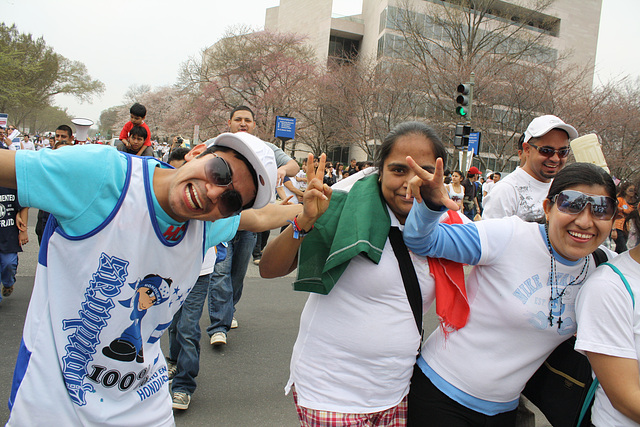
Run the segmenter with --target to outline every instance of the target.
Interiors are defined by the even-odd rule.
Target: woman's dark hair
[[[453,173],[457,173],[461,178],[462,179],[464,179],[464,175],[463,175],[462,171],[458,170],[454,170],[453,172],[452,170],[452,176],[453,174]]]
[[[554,178],[546,198],[553,202],[554,197],[559,193],[567,188],[579,185],[586,185],[590,186],[599,185],[604,187],[609,197],[616,200],[616,187],[610,175],[605,170],[600,167],[590,163],[573,163],[566,166]]]
[[[636,232],[640,232],[640,213],[638,209],[634,209],[631,213],[626,216],[624,226],[624,230],[626,230],[630,232],[631,229],[630,224],[633,224],[635,228]],[[631,249],[633,248],[628,248]]]
[[[441,157],[445,165],[447,158],[447,152],[438,134],[430,127],[423,123],[415,121],[410,121],[401,123],[395,126],[385,138],[378,151],[375,165],[382,174],[384,161],[390,154],[395,144],[400,137],[413,134],[420,135],[429,140],[436,158]]]
[[[624,198],[627,190],[630,186],[634,186],[634,184],[630,181],[624,181],[620,183],[618,187],[618,196]]]

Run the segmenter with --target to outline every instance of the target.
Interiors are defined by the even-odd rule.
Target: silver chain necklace
[[[560,293],[557,277],[557,268],[555,259],[549,237],[549,233],[548,224],[545,224],[545,228],[547,244],[551,260],[550,264],[549,285],[550,289],[549,308],[549,314],[548,318],[550,326],[553,326],[553,321],[555,318],[553,314],[553,306],[562,307],[562,298],[569,286],[582,284],[586,280],[589,267],[589,257],[585,256],[585,261],[581,270],[578,276],[564,287]],[[561,315],[559,315],[557,323],[559,330],[563,322]]]

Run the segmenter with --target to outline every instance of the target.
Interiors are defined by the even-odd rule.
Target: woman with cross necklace
[[[412,378],[409,400],[409,425],[485,426],[515,426],[519,397],[528,380],[554,349],[576,333],[575,299],[579,289],[596,267],[592,254],[610,234],[617,208],[616,189],[611,177],[601,168],[587,163],[573,163],[558,173],[543,204],[547,224],[527,223],[515,217],[481,221],[476,223],[445,225],[437,222],[446,207],[455,209],[448,197],[442,181],[441,165],[437,165],[434,175],[415,167],[416,175],[410,186],[415,201],[406,223],[404,234],[405,243],[415,254],[443,258],[474,265],[466,283],[470,309],[467,325],[452,333],[439,328],[425,341]],[[616,255],[606,250],[609,259]]]

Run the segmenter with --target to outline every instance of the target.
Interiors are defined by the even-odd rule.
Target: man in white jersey
[[[483,201],[484,208],[482,218],[499,218],[516,215],[528,222],[544,222],[544,211],[542,207],[542,202],[546,197],[552,180],[565,165],[570,151],[569,140],[577,137],[578,133],[575,128],[553,115],[546,115],[536,118],[530,123],[521,138],[525,161],[524,165],[496,183]]]
[[[268,205],[274,190],[276,169],[273,153],[260,139],[247,134],[224,134],[195,147],[185,156],[186,164],[179,169],[170,168],[155,159],[131,156],[105,146],[96,145],[50,150],[12,152],[0,149],[0,186],[16,188],[21,203],[51,212],[42,240],[33,292],[26,319],[9,401],[11,412],[8,426],[47,425],[54,420],[58,425],[147,426],[174,426],[165,360],[160,349],[160,337],[190,291],[199,274],[205,251],[220,242],[230,240],[240,227],[257,231],[276,227],[297,213],[298,207]],[[252,208],[271,206],[271,212],[264,216]]]

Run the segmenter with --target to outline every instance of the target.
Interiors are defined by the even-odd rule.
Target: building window
[[[359,40],[347,39],[347,38],[331,35],[329,42],[329,50],[328,54],[329,58],[340,63],[351,62],[357,58],[360,43]]]

